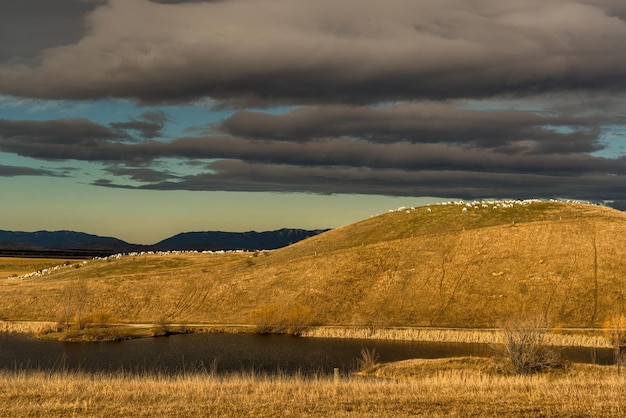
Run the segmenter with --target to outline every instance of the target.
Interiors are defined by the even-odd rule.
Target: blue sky
[[[399,206],[413,206],[451,199],[546,198],[589,200],[626,210],[626,58],[622,52],[626,36],[626,5],[614,0],[490,1],[473,4],[459,0],[440,2],[405,0],[378,1],[230,0],[215,2],[196,0],[27,0],[0,3],[0,37],[13,41],[0,43],[0,194],[4,203],[0,229],[29,231],[67,229],[118,237],[134,243],[152,243],[182,231],[224,230],[229,231],[338,227]]]

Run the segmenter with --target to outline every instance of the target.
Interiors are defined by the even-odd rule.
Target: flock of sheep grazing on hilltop
[[[427,212],[432,212],[434,206],[446,206],[453,205],[462,207],[461,211],[466,213],[468,209],[478,210],[476,209],[489,208],[495,209],[504,208],[512,208],[516,206],[523,206],[542,201],[536,199],[529,199],[525,200],[498,200],[478,201],[466,202],[461,200],[459,201],[449,201],[438,203],[434,205],[428,205],[426,208]],[[409,213],[417,208],[413,207],[409,208],[405,207],[400,207],[396,209],[389,210],[390,213],[395,212],[404,212]]]
[[[523,200],[488,200],[467,202],[462,200],[456,201],[448,201],[426,206],[426,212],[432,212],[434,207],[439,206],[448,206],[452,205],[461,207],[461,212],[466,212],[470,209],[474,210],[483,209],[491,209],[495,210],[500,209],[514,208],[516,206],[524,206],[542,202],[542,200],[536,199],[527,199]],[[404,212],[409,213],[417,208],[413,207],[409,208],[405,207],[398,207],[400,208],[388,210],[389,213],[398,212]],[[586,204],[591,204],[588,202],[576,201],[568,200],[567,203]],[[551,198],[550,202],[560,202]]]
[[[44,269],[34,272],[18,276],[10,276],[9,279],[25,279],[33,277],[40,277],[60,270],[64,268],[71,267],[73,264],[66,263],[63,264]],[[87,261],[83,261],[77,266],[81,266],[87,264]],[[78,265],[73,265],[76,266]]]
[[[104,257],[94,257],[92,260],[108,261],[113,260],[118,260],[124,257],[132,257],[152,255],[159,255],[163,256],[187,254],[214,254],[237,253],[242,253],[247,251],[241,250],[223,251],[225,250],[215,251],[176,250],[174,251],[154,251],[140,252],[120,253]],[[72,264],[67,262],[63,264],[40,270],[22,275],[16,275],[8,277],[10,279],[26,279],[36,277],[40,277],[60,270],[64,268],[72,267],[77,268],[88,264],[88,261],[83,261],[78,264]]]

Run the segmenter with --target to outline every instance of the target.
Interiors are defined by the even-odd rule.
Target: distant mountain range
[[[46,231],[28,232],[0,231],[0,255],[29,255],[62,256],[92,256],[139,251],[206,250],[262,250],[277,249],[318,234],[327,230],[281,229],[280,230],[260,232],[225,232],[217,231],[181,233],[151,245],[132,244],[113,237],[107,237],[71,231]]]

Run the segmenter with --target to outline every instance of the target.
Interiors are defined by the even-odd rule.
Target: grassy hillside
[[[321,234],[277,251],[257,253],[154,255],[90,261],[84,265],[76,263],[40,277],[0,280],[0,319],[32,319],[53,320],[69,310],[112,315],[121,320],[133,322],[154,322],[158,321],[231,323],[270,322],[282,319],[300,323],[374,325],[493,326],[503,319],[540,316],[555,325],[588,327],[600,325],[610,316],[624,312],[624,296],[626,292],[626,262],[622,254],[626,245],[626,214],[600,206],[551,202],[537,202],[530,204],[502,204],[490,203],[439,205],[394,211]]]

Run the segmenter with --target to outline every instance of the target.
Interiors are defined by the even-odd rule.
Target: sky
[[[260,231],[284,228],[334,228],[401,206],[415,206],[447,200],[552,198],[590,201],[626,210],[626,3],[621,0],[265,0],[0,0],[0,230],[73,230],[121,238],[132,243],[153,243],[182,231]]]

